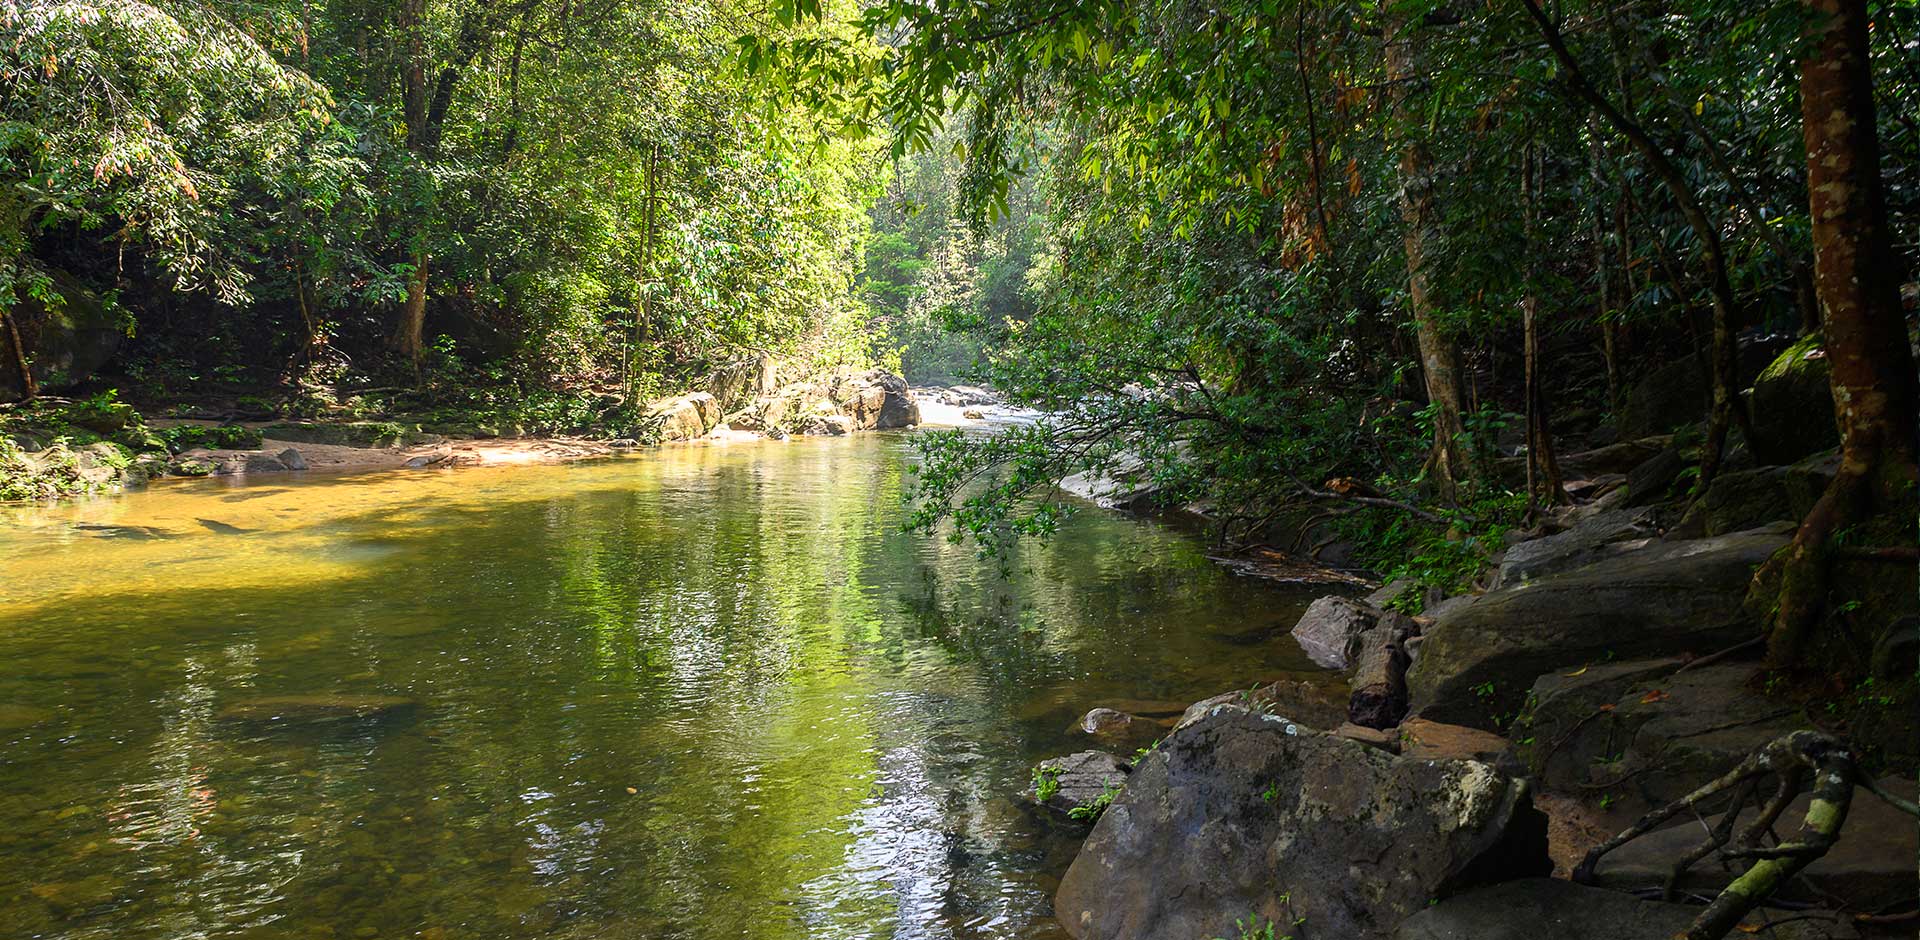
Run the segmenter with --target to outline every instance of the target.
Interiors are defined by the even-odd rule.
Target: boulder
[[[1830,383],[1831,368],[1818,334],[1806,336],[1786,349],[1756,377],[1748,400],[1752,431],[1749,444],[1756,458],[1767,464],[1788,464],[1840,444]]]
[[[1796,521],[1803,518],[1822,494],[1838,469],[1838,454],[1830,453],[1813,457],[1789,467],[1770,466],[1719,474],[1701,499],[1694,503],[1674,529],[1696,536],[1709,536],[1747,529],[1777,520]]]
[[[1790,526],[1776,526],[1707,539],[1659,542],[1579,568],[1483,594],[1470,605],[1446,612],[1426,629],[1408,678],[1412,713],[1433,720],[1490,729],[1518,711],[1536,677],[1553,670],[1612,659],[1712,652],[1751,637],[1755,627],[1741,606],[1754,568],[1787,542]]]
[[[1643,509],[1619,509],[1596,514],[1583,519],[1565,531],[1521,542],[1509,548],[1501,560],[1492,586],[1496,588],[1522,583],[1552,573],[1582,567],[1612,553],[1620,543],[1641,539],[1656,534],[1650,512]]]
[[[920,422],[919,407],[903,378],[883,370],[874,370],[866,373],[837,375],[829,386],[828,397],[850,421],[852,430],[894,429],[915,426]]]
[[[837,414],[809,415],[801,425],[801,433],[818,436],[843,436],[850,433],[854,429],[852,421],[845,415]]]
[[[1786,900],[1807,902],[1838,901],[1854,911],[1879,911],[1913,900],[1919,887],[1913,862],[1917,849],[1915,820],[1865,792],[1857,790],[1837,842],[1796,877],[1782,884],[1774,895]],[[1662,888],[1673,862],[1702,841],[1707,829],[1724,821],[1724,812],[1699,821],[1688,821],[1644,835],[1603,856],[1594,872],[1598,886],[1628,892]],[[1713,856],[1692,866],[1678,884],[1683,891],[1709,895],[1717,894],[1749,867],[1743,862],[1723,863]],[[1781,818],[1774,830],[1789,840],[1806,817],[1811,797],[1803,792]],[[1882,781],[1910,800],[1916,792],[1913,781]],[[1749,820],[1755,812],[1749,805],[1740,817]]]
[[[1065,815],[1077,808],[1089,806],[1110,789],[1119,789],[1127,780],[1130,766],[1118,757],[1102,751],[1089,750],[1042,762],[1034,768],[1032,786],[1028,795],[1038,804]]]
[[[1326,596],[1312,602],[1290,633],[1314,664],[1331,669],[1345,669],[1350,665],[1360,636],[1374,625],[1382,611],[1348,597]]]
[[[285,472],[290,469],[284,462],[275,457],[262,453],[242,455],[237,461],[236,472],[245,473]]]
[[[1310,679],[1283,679],[1248,689],[1227,692],[1193,703],[1183,711],[1174,726],[1176,730],[1199,721],[1218,709],[1236,707],[1285,718],[1322,730],[1335,728],[1346,723],[1348,700],[1344,684],[1331,676],[1317,681]]]
[[[1062,925],[1075,940],[1234,937],[1235,921],[1250,916],[1285,926],[1304,918],[1318,936],[1363,940],[1382,937],[1435,897],[1486,881],[1544,873],[1548,869],[1543,818],[1531,807],[1527,785],[1476,762],[1406,760],[1335,735],[1317,733],[1284,719],[1229,705],[1176,732],[1136,767],[1117,799],[1100,818],[1061,882],[1054,907]]]
[[[1638,811],[1669,803],[1723,774],[1765,743],[1806,726],[1798,705],[1771,700],[1747,687],[1754,670],[1750,663],[1732,662],[1681,671],[1657,671],[1652,663],[1629,663],[1604,671],[1597,682],[1538,701],[1534,708],[1533,747],[1527,759],[1544,788],[1608,796],[1614,804]],[[1619,690],[1611,699],[1603,693]]]
[[[1661,433],[1705,420],[1709,403],[1711,370],[1708,352],[1697,352],[1663,365],[1646,374],[1628,389],[1616,424],[1623,440]],[[1737,388],[1745,387],[1789,345],[1786,337],[1743,337],[1738,345]]]
[[[1665,450],[1672,442],[1672,435],[1657,435],[1629,441],[1622,441],[1562,456],[1557,459],[1564,477],[1596,477],[1611,474],[1624,474]]]
[[[1097,737],[1114,736],[1125,736],[1136,722],[1135,716],[1111,708],[1097,707],[1087,712],[1076,726],[1083,732]]]
[[[719,425],[722,417],[720,404],[711,393],[697,392],[653,402],[648,414],[648,420],[658,424],[662,441],[688,441],[703,437]]]
[[[309,465],[301,452],[293,448],[286,448],[277,455],[277,459],[287,470],[302,471],[309,469]]]
[[[1666,940],[1682,933],[1704,909],[1699,906],[1642,900],[1630,895],[1548,878],[1526,878],[1487,887],[1444,900],[1405,919],[1392,934],[1394,940]],[[1843,921],[1796,919],[1760,934],[1780,940],[1842,940],[1859,936]]]

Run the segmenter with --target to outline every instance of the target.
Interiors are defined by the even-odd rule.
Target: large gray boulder
[[[919,406],[903,378],[883,370],[874,370],[864,373],[839,375],[834,378],[828,390],[828,397],[849,420],[854,430],[871,430],[905,428],[920,423]]]
[[[1290,632],[1313,663],[1328,669],[1346,669],[1351,663],[1360,636],[1374,625],[1382,612],[1365,603],[1341,596],[1326,596],[1313,601]]]
[[[1713,536],[1743,530],[1774,521],[1796,521],[1804,517],[1821,496],[1838,469],[1838,454],[1828,454],[1809,458],[1791,466],[1768,466],[1719,474],[1702,497],[1692,505],[1674,530],[1697,536]]]
[[[1641,811],[1673,801],[1732,769],[1751,752],[1778,737],[1807,727],[1799,707],[1790,701],[1769,699],[1747,687],[1754,670],[1750,663],[1725,663],[1677,672],[1675,659],[1599,665],[1577,677],[1560,676],[1558,689],[1545,677],[1537,684],[1528,763],[1543,788],[1601,797],[1628,810]]]
[[[1397,940],[1665,940],[1683,932],[1703,910],[1700,906],[1640,900],[1631,895],[1545,878],[1529,878],[1491,886],[1447,899],[1408,918],[1392,935]],[[1778,940],[1841,940],[1859,936],[1842,921],[1797,919],[1760,934]]]
[[[1360,940],[1383,937],[1432,898],[1484,881],[1547,872],[1544,819],[1532,808],[1527,785],[1476,762],[1406,760],[1339,736],[1317,733],[1286,719],[1224,705],[1169,737],[1133,771],[1120,795],[1101,817],[1063,879],[1055,904],[1061,923],[1075,940],[1123,940],[1236,936],[1235,921],[1251,915],[1284,928],[1303,917],[1318,936]]]
[[[1656,543],[1582,567],[1481,595],[1473,604],[1446,613],[1427,628],[1408,678],[1412,712],[1432,720],[1497,730],[1500,722],[1516,714],[1536,676],[1567,666],[1616,659],[1712,652],[1751,637],[1755,627],[1741,607],[1754,568],[1787,542],[1790,526],[1773,526],[1714,538]]]

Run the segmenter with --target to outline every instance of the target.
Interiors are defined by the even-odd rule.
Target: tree
[[[1767,663],[1777,669],[1797,664],[1811,627],[1826,602],[1835,533],[1874,514],[1897,521],[1911,546],[1919,453],[1916,374],[1899,299],[1900,264],[1893,253],[1882,182],[1865,0],[1806,0],[1813,20],[1799,70],[1814,247],[1814,273],[1842,447],[1839,469],[1797,531],[1791,544],[1755,579],[1762,592],[1775,574],[1780,585],[1767,643]]]

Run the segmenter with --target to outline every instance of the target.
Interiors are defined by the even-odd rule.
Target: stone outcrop
[[[835,376],[828,386],[827,396],[849,420],[853,430],[872,430],[906,428],[916,425],[920,422],[919,408],[904,379],[883,370],[874,370],[864,373],[847,373]]]
[[[1366,940],[1384,937],[1433,898],[1481,882],[1546,872],[1545,822],[1531,806],[1527,786],[1477,762],[1407,760],[1335,735],[1317,733],[1286,719],[1224,704],[1176,732],[1134,769],[1124,789],[1100,819],[1062,881],[1055,904],[1060,921],[1076,940],[1236,936],[1235,921],[1251,915],[1286,927],[1303,917],[1319,936]]]
[[[1517,713],[1536,677],[1564,667],[1613,659],[1712,652],[1750,637],[1755,628],[1741,607],[1753,569],[1788,541],[1788,527],[1776,526],[1714,538],[1656,543],[1634,552],[1482,595],[1469,605],[1446,613],[1426,629],[1408,678],[1413,714],[1439,721],[1495,730],[1497,720]]]
[[[703,437],[719,425],[722,417],[720,403],[711,393],[697,392],[655,402],[649,411],[648,420],[658,423],[661,439],[668,441],[687,441]]]
[[[1577,568],[1630,548],[1633,542],[1656,534],[1650,512],[1645,510],[1617,509],[1597,513],[1581,520],[1562,532],[1518,543],[1507,550],[1499,565],[1493,586],[1497,588],[1526,582],[1553,573]]]

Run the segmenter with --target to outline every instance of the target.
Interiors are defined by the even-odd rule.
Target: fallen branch
[[[1683,811],[1694,811],[1703,802],[1723,792],[1734,790],[1735,798],[1720,826],[1710,829],[1706,841],[1685,853],[1669,872],[1664,893],[1671,897],[1680,878],[1692,864],[1717,851],[1724,861],[1748,860],[1754,863],[1714,899],[1682,936],[1686,940],[1719,940],[1778,887],[1831,849],[1845,820],[1855,784],[1860,782],[1850,753],[1842,741],[1817,731],[1798,731],[1767,743],[1728,773],[1672,803],[1652,811],[1624,831],[1591,850],[1573,873],[1573,881],[1591,884],[1600,858],[1654,829]],[[1810,787],[1813,796],[1799,840],[1765,847],[1760,841],[1803,788]],[[1737,816],[1767,776],[1775,778],[1772,794],[1753,819],[1734,834]]]

